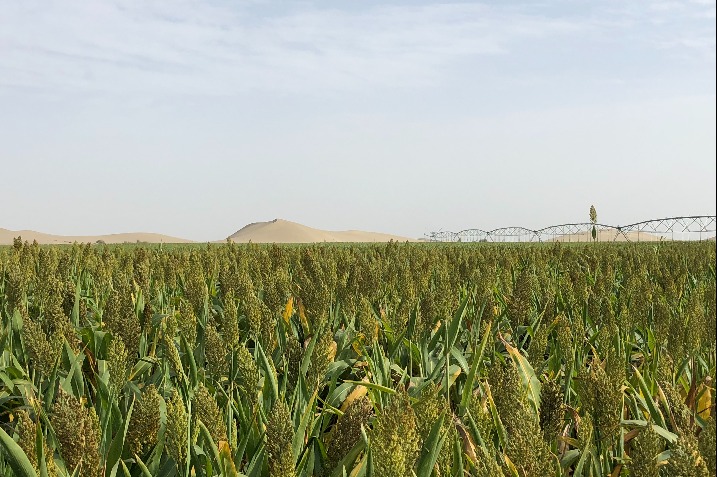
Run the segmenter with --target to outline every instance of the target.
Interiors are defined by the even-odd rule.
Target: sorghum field
[[[90,246],[44,247],[19,242],[0,250],[0,474],[4,476],[356,476],[715,476],[715,243],[603,244],[390,244],[374,245],[249,246],[225,245],[172,247]]]

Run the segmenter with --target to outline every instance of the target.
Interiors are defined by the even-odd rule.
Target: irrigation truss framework
[[[687,216],[645,220],[628,225],[620,226],[586,222],[555,225],[542,228],[537,230],[516,226],[499,228],[488,231],[477,229],[467,229],[459,232],[439,231],[427,234],[427,240],[435,242],[548,242],[553,241],[576,242],[587,242],[593,240],[593,226],[595,230],[595,240],[604,242],[623,241],[688,240],[714,240],[716,228],[716,216],[701,215],[699,216]]]

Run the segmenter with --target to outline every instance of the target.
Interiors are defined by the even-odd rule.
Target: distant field
[[[39,246],[21,243],[0,248],[0,475],[7,476],[286,476],[645,476],[715,475],[715,243],[467,244],[393,242],[378,244],[331,243],[307,245],[188,244]]]

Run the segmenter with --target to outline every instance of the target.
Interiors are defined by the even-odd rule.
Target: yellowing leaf
[[[704,419],[709,419],[710,415],[712,400],[712,389],[704,384],[702,384],[698,393],[699,398],[697,403],[696,410],[699,416]]]
[[[310,335],[310,329],[308,321],[306,317],[305,311],[305,307],[300,299],[298,305],[299,312],[299,316],[303,329],[304,327],[304,332],[306,335]]]
[[[294,300],[293,296],[288,299],[283,316],[284,321],[288,324],[294,310],[293,305]]]
[[[349,477],[357,477],[361,472],[366,464],[366,456],[364,456],[357,464],[349,475]]]
[[[224,469],[224,474],[228,477],[238,477],[239,475],[235,465],[234,466],[233,458],[230,446],[226,440],[219,441],[219,453]]]
[[[466,456],[474,463],[478,461],[478,458],[476,452],[476,446],[470,433],[465,429],[463,425],[457,425],[456,428],[463,444],[463,451]]]
[[[519,474],[517,469],[515,465],[508,456],[504,454],[503,457],[511,476],[515,477],[519,477],[520,474]]]
[[[342,404],[340,408],[340,412],[345,412],[352,403],[361,398],[367,394],[368,389],[364,386],[359,385],[348,395]],[[368,382],[367,378],[362,379]]]
[[[455,382],[456,379],[460,376],[461,372],[461,368],[460,367],[456,367],[458,368],[454,370],[449,377],[449,381],[451,384]]]
[[[522,380],[523,384],[527,390],[528,398],[531,403],[536,414],[539,412],[540,400],[541,384],[528,360],[522,355],[518,349],[512,346],[499,334],[499,339],[501,340],[509,354],[515,363]]]
[[[364,335],[360,333],[359,334],[356,339],[352,342],[351,346],[354,351],[355,352],[359,355],[363,354],[362,353],[361,348],[362,347],[365,340],[365,335]]]

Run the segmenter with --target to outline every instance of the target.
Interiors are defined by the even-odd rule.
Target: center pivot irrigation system
[[[685,216],[645,220],[628,225],[620,226],[586,222],[555,225],[535,230],[519,226],[505,227],[487,231],[480,229],[468,229],[457,232],[439,231],[427,233],[427,240],[435,242],[549,242],[553,241],[574,242],[593,242],[593,227],[595,231],[595,240],[603,242],[626,241],[631,242],[665,240],[714,240],[716,229],[716,216],[700,215],[698,216]]]

